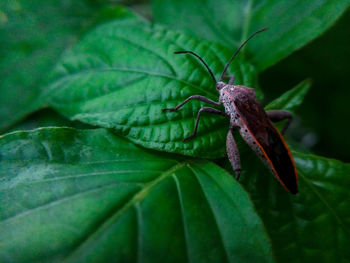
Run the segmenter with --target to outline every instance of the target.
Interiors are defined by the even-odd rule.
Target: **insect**
[[[191,96],[174,108],[166,108],[161,111],[177,111],[188,102],[191,100],[197,100],[217,106],[224,105],[225,112],[209,107],[203,107],[198,112],[193,133],[184,139],[184,142],[192,138],[196,135],[201,114],[205,112],[218,115],[225,116],[230,118],[230,127],[227,135],[226,144],[227,155],[238,180],[240,176],[241,170],[240,158],[237,146],[233,136],[233,131],[238,130],[246,143],[250,146],[288,192],[295,194],[298,192],[297,182],[298,180],[296,167],[290,151],[282,135],[285,131],[288,127],[292,119],[291,113],[287,111],[277,110],[265,111],[256,97],[255,90],[241,85],[234,85],[234,76],[226,76],[225,74],[229,66],[232,61],[247,42],[255,35],[268,29],[266,28],[254,32],[236,51],[225,66],[219,81],[217,81],[212,71],[202,58],[198,55],[191,51],[179,51],[174,54],[191,54],[199,59],[207,69],[215,83],[216,88],[220,96],[218,103],[200,95],[195,95]],[[282,131],[282,134],[273,126],[272,122],[277,122],[285,119],[289,119]],[[225,77],[229,77],[229,84],[222,82]]]

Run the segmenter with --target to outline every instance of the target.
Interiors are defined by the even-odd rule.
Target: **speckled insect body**
[[[175,52],[176,54],[185,53],[191,54],[199,58],[208,70],[215,83],[216,88],[220,95],[218,103],[200,95],[195,95],[191,96],[174,108],[163,109],[163,111],[177,111],[190,100],[199,100],[216,106],[223,105],[225,109],[225,112],[209,107],[203,107],[198,111],[195,127],[193,133],[183,140],[185,141],[190,139],[196,135],[200,117],[203,112],[229,117],[230,121],[230,128],[227,135],[226,146],[227,154],[237,179],[239,179],[241,171],[240,157],[236,143],[233,136],[233,131],[238,130],[245,141],[252,149],[275,176],[286,190],[293,194],[298,193],[297,182],[298,178],[295,163],[288,147],[279,131],[273,126],[272,122],[280,121],[285,119],[289,120],[282,131],[282,133],[286,130],[291,120],[292,116],[289,112],[280,110],[265,111],[256,97],[255,90],[241,85],[234,85],[234,76],[231,76],[228,84],[221,82],[229,65],[240,50],[254,35],[267,29],[263,29],[256,32],[245,41],[232,56],[222,72],[220,80],[217,82],[212,72],[203,59],[191,51],[185,51]]]
[[[220,92],[220,101],[224,104],[226,114],[230,117],[230,129],[238,129],[242,137],[246,142],[257,154],[261,158],[264,163],[266,162],[266,158],[264,158],[263,153],[258,146],[254,137],[249,131],[247,125],[242,121],[241,114],[237,109],[237,105],[235,105],[235,101],[247,101],[248,97],[251,100],[249,101],[256,100],[256,94],[254,89],[239,85],[237,86],[225,84]]]

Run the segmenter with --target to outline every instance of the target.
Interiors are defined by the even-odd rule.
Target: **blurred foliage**
[[[79,1],[65,0],[61,1],[23,0],[2,0],[0,4],[0,102],[1,109],[0,114],[0,131],[5,129],[31,112],[43,107],[46,103],[45,98],[41,97],[41,92],[47,81],[48,74],[64,50],[68,48],[88,29],[99,23],[121,16],[120,9],[109,7],[109,1]]]
[[[0,129],[9,133],[0,137],[0,262],[99,262],[103,261],[136,262],[349,262],[347,250],[350,245],[349,182],[350,164],[312,154],[316,152],[349,161],[346,135],[349,114],[347,80],[349,53],[349,12],[327,33],[298,51],[295,51],[326,31],[349,6],[349,1],[316,0],[311,2],[274,0],[253,2],[211,1],[153,1],[154,24],[118,4],[126,5],[151,18],[149,1],[68,0],[53,2],[16,0],[0,2]],[[267,109],[283,109],[292,111],[296,116],[287,138],[297,165],[300,194],[293,196],[286,192],[242,139],[236,134],[243,169],[240,183],[233,179],[228,159],[208,160],[223,156],[228,121],[219,117],[202,116],[198,137],[187,143],[181,142],[194,128],[195,116],[203,103],[192,101],[178,112],[161,113],[161,108],[174,106],[192,94],[202,94],[216,101],[217,95],[211,78],[196,58],[184,55],[173,55],[174,51],[188,49],[200,54],[218,76],[232,52],[252,31],[266,26],[272,27],[269,31],[254,38],[230,67],[230,74],[235,74],[237,83],[255,88]],[[260,75],[260,88],[257,81],[259,71]],[[22,122],[12,125],[26,116]],[[317,144],[312,147],[317,136]]]

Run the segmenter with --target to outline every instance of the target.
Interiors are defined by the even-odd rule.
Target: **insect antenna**
[[[228,68],[228,67],[232,61],[236,56],[239,52],[249,40],[257,34],[264,31],[268,29],[269,28],[265,28],[261,29],[252,34],[236,51],[225,66],[225,67],[221,75],[220,80],[221,82],[223,78]]]
[[[174,52],[174,54],[183,54],[188,53],[193,55],[199,59],[205,66],[210,74],[216,85],[217,82],[213,73],[209,67],[203,59],[198,55],[191,51],[176,51],[178,52]]]

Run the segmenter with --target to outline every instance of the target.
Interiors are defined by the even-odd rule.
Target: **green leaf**
[[[197,58],[187,55],[175,55],[173,51],[186,50],[191,50],[202,56],[218,78],[226,62],[231,55],[231,51],[219,45],[203,41],[178,33],[167,30],[159,26],[153,26],[148,23],[135,20],[125,20],[107,24],[98,28],[86,36],[69,52],[65,56],[57,67],[54,77],[55,81],[48,87],[51,106],[61,113],[73,120],[78,120],[93,125],[116,129],[117,133],[145,147],[188,155],[214,158],[224,155],[225,148],[224,144],[229,121],[221,116],[212,116],[204,115],[200,122],[198,134],[193,140],[183,143],[183,139],[193,132],[197,112],[204,104],[197,101],[192,101],[187,104],[178,112],[161,112],[162,108],[174,107],[191,95],[200,94],[217,101],[218,95],[214,83],[206,69]],[[252,87],[257,88],[256,74],[255,69],[250,65],[241,60],[236,60],[231,68],[236,77],[237,83]],[[261,99],[261,92],[257,89],[258,95]]]
[[[283,94],[278,98],[269,103],[265,108],[265,110],[286,110],[291,112],[295,112],[296,109],[300,106],[304,99],[311,85],[311,80],[304,80],[295,87],[292,89],[288,91]]]
[[[350,165],[331,159],[318,156],[293,152],[298,170],[299,183],[299,192],[295,197],[286,192],[278,182],[267,170],[256,157],[252,155],[244,160],[250,159],[250,165],[245,166],[246,173],[242,176],[242,182],[246,189],[250,193],[256,208],[261,216],[273,242],[273,247],[278,262],[349,262],[350,258],[348,251],[350,244],[350,215],[349,211],[350,203],[349,189],[350,185]]]
[[[292,113],[295,113],[302,103],[311,85],[311,81],[312,80],[308,79],[303,81],[296,86],[290,90],[286,92],[279,97],[268,104],[265,108],[266,111],[271,110],[284,110],[288,111]],[[284,128],[288,121],[289,120],[284,120],[274,124],[281,132],[283,128]],[[299,149],[300,145],[298,146],[295,144]],[[304,148],[303,151],[305,150]]]
[[[0,137],[0,162],[1,167],[0,200],[0,262],[9,262],[181,262],[273,262],[269,240],[248,196],[240,185],[226,172],[210,162],[194,160],[186,161],[176,158],[172,155],[151,153],[103,129],[89,130],[77,130],[69,128],[44,128],[29,132],[17,132]]]
[[[70,0],[62,1],[22,0],[1,0],[0,5],[0,99],[0,130],[4,130],[28,114],[42,107],[45,103],[45,99],[40,95],[42,88],[47,80],[48,73],[66,47],[72,45],[80,34],[87,28],[111,18],[128,16],[132,15],[124,9],[115,9],[107,14],[105,9],[99,13],[100,6],[91,6],[82,1],[74,1]]]
[[[251,61],[262,71],[287,56],[297,49],[303,46],[321,34],[337,20],[349,6],[349,0],[337,0],[292,1],[274,0],[267,1],[257,0],[231,1],[227,0],[218,2],[214,0],[201,1],[193,0],[155,0],[153,7],[155,21],[165,24],[174,29],[180,29],[208,40],[216,41],[231,47],[238,47],[251,33],[268,26],[268,31],[261,34],[249,43],[246,48],[249,53]]]

